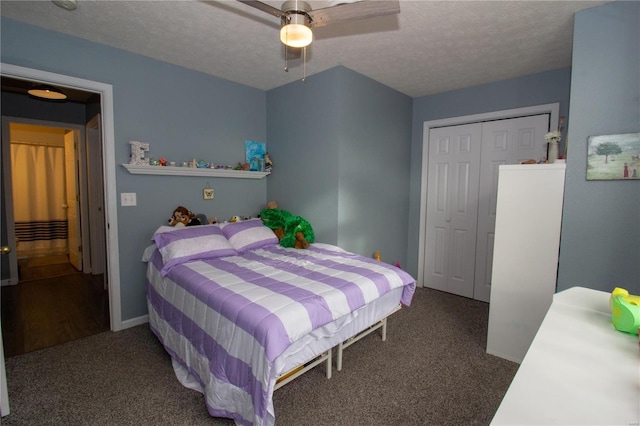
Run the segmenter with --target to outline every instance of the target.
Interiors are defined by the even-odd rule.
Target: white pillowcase
[[[250,250],[272,245],[278,244],[279,240],[272,230],[264,225],[261,219],[250,219],[245,221],[223,224],[221,227],[224,234],[233,247],[240,253]]]
[[[224,235],[221,229],[215,225],[201,225],[168,230],[163,226],[158,229],[154,235],[154,240],[158,249],[162,256],[164,266],[161,270],[161,275],[164,276],[174,267],[188,261],[237,255],[238,253]]]

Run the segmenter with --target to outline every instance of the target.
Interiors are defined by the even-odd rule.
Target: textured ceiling
[[[308,78],[321,71],[342,65],[412,97],[418,97],[559,68],[571,65],[573,16],[576,11],[606,3],[601,1],[420,1],[400,0],[401,14],[327,26],[314,29],[314,41],[307,51],[306,74]],[[260,89],[268,90],[302,78],[305,71],[301,58],[288,61],[289,72],[284,72],[285,54],[279,39],[279,19],[236,1],[112,1],[78,0],[77,10],[67,12],[48,1],[2,1],[0,7],[2,16],[147,56]],[[314,8],[325,6],[328,2],[310,2]],[[265,1],[273,6],[280,7],[279,1]]]

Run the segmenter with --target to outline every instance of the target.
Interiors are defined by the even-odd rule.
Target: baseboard
[[[149,314],[145,315],[127,320],[121,322],[121,330],[122,330],[140,325],[144,324],[149,322]]]

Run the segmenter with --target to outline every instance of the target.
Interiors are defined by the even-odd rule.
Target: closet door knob
[[[1,246],[0,249],[0,254],[9,254],[11,252],[11,248],[8,246]]]

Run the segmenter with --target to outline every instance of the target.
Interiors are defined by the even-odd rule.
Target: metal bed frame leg
[[[343,351],[352,344],[381,327],[382,341],[386,341],[387,331],[387,320],[390,315],[396,312],[401,309],[400,305],[399,305],[382,319],[368,328],[364,330],[358,334],[347,340],[342,342],[337,345],[337,356],[336,367],[337,371],[341,371],[343,362]]]
[[[386,341],[387,327],[387,317],[385,317],[382,321],[382,341]]]
[[[326,352],[324,353],[311,362],[302,365],[281,376],[281,379],[277,380],[274,386],[274,391],[278,389],[313,368],[323,362],[326,362],[326,376],[329,380],[332,376],[332,347]]]

